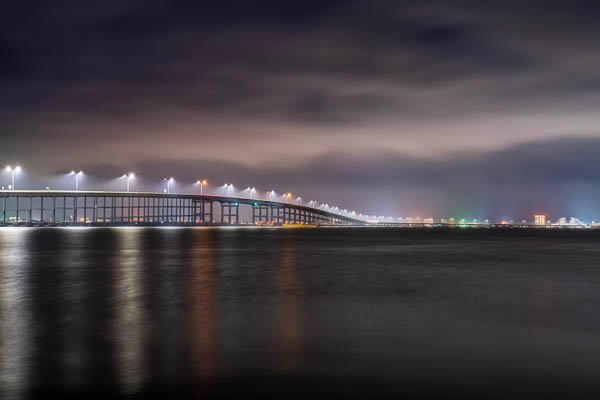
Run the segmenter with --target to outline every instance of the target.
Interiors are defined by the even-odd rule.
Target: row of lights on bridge
[[[15,175],[23,169],[18,165],[14,166],[10,165],[5,168],[5,171],[11,173],[11,183],[8,188],[10,190],[15,190]],[[121,178],[126,180],[126,189],[129,193],[131,188],[131,183],[135,178],[135,174],[131,172],[123,175]],[[79,178],[83,175],[83,171],[76,172],[73,170],[68,174],[74,177],[75,183],[75,190],[79,191]],[[168,178],[164,178],[163,181],[166,182],[166,186],[163,191],[168,194],[171,193],[171,186],[174,181],[173,177]],[[208,184],[208,180],[202,179],[195,182],[200,188],[200,194],[203,195],[204,187]],[[226,189],[228,198],[231,194],[231,190],[234,188],[233,184],[226,183],[222,187]],[[253,199],[256,193],[256,187],[249,187],[246,189],[250,194],[250,198]],[[348,211],[346,210],[340,210],[336,207],[330,207],[327,203],[318,207],[320,208],[343,211]],[[274,197],[276,194],[274,190],[266,192],[270,201],[276,200]],[[286,193],[283,195],[285,202],[290,202],[292,195],[291,193]],[[317,208],[318,204],[316,201],[312,200],[307,204],[312,207]],[[295,200],[300,204],[302,204],[302,198],[298,196]],[[357,214],[353,211],[347,214],[354,215]]]
[[[320,208],[353,216],[357,215],[354,211],[350,212],[346,210],[341,210],[337,207],[331,207],[327,204],[318,205],[316,201],[312,200],[307,204],[311,207],[316,208]],[[10,165],[5,168],[5,171],[11,173],[11,183],[8,188],[10,190],[15,190],[15,177],[17,173],[21,172],[22,168],[18,165],[14,166]],[[126,174],[125,174],[120,177],[126,181],[126,189],[129,193],[131,188],[131,183],[135,178],[135,174],[131,172]],[[73,170],[68,174],[74,177],[75,182],[75,190],[79,191],[79,180],[82,175],[83,177],[83,171],[76,172]],[[174,181],[174,177],[164,178],[163,181],[167,184],[163,191],[169,195],[171,192],[171,186]],[[204,188],[209,182],[205,179],[198,180],[194,183],[200,188],[200,194],[203,196]],[[225,183],[222,187],[227,190],[227,196],[231,197],[231,191],[234,187],[233,184]],[[265,193],[268,195],[268,200],[272,201],[276,200],[276,192],[272,190]],[[256,187],[249,187],[244,191],[249,191],[250,197],[253,200],[256,193]],[[288,192],[283,195],[284,201],[289,203],[292,197],[292,194]],[[295,199],[298,204],[302,205],[302,197],[298,197]]]
[[[5,168],[6,171],[11,173],[11,185],[9,185],[9,190],[15,190],[15,174],[21,171],[21,166],[10,166],[10,165]],[[131,188],[131,183],[135,178],[135,174],[131,172],[123,175],[121,178],[126,180],[126,189],[129,193]],[[74,177],[75,182],[75,191],[79,191],[79,180],[83,173],[81,170],[77,172],[73,170],[68,174]],[[171,192],[171,186],[174,181],[173,177],[165,178],[162,180],[167,184],[163,191],[169,195]],[[204,188],[209,182],[205,179],[201,180],[198,180],[194,183],[200,187],[200,194],[203,196]],[[222,186],[227,190],[227,196],[231,197],[231,191],[234,187],[233,184],[226,183]],[[250,192],[250,199],[254,199],[256,192],[256,187],[249,187],[245,190]],[[267,192],[270,201],[273,201],[276,194],[277,193],[273,190]],[[286,192],[283,196],[286,202],[291,201],[292,194]],[[315,201],[311,201],[308,203],[311,207],[315,207],[318,203]],[[302,198],[298,196],[295,200],[300,204],[302,204]]]

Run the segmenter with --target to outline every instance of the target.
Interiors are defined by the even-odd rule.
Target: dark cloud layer
[[[413,1],[158,1],[110,0],[94,3],[76,1],[4,2],[0,9],[0,156],[7,161],[19,160],[35,172],[68,170],[85,165],[104,165],[101,174],[135,168],[148,175],[171,174],[191,178],[199,168],[216,180],[246,181],[298,191],[349,207],[405,215],[420,213],[439,215],[465,210],[498,218],[510,213],[523,215],[540,206],[554,212],[600,213],[599,198],[593,187],[598,179],[596,162],[600,97],[600,54],[598,47],[600,5],[592,1],[547,2]]]

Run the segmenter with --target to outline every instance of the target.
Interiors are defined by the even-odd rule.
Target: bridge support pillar
[[[284,207],[283,210],[283,219],[282,223],[284,224],[288,224],[290,223],[291,215],[291,211],[289,207]]]
[[[74,204],[73,207],[74,207],[73,210],[73,222],[77,223],[78,221],[78,197],[75,196],[73,199]]]
[[[257,224],[266,223],[268,222],[269,207],[268,206],[258,205],[254,205],[252,206],[253,216],[252,214],[253,219],[252,220],[253,224]]]
[[[283,223],[288,224],[299,224],[300,222],[300,210],[294,207],[284,207],[283,214]]]
[[[221,204],[221,223],[234,224],[240,224],[239,215],[239,203],[234,203],[225,202]]]
[[[194,213],[194,223],[207,224],[211,224],[214,222],[213,211],[213,201],[198,200],[194,200],[194,204],[193,206],[194,210],[193,215]]]
[[[285,223],[284,211],[284,207],[274,206],[270,206],[271,222],[274,224],[280,224]]]

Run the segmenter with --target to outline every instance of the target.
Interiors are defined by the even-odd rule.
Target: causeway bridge
[[[257,225],[367,225],[365,221],[317,208],[291,203],[231,196],[142,192],[84,191],[40,190],[0,190],[0,226],[15,225],[38,226],[51,225],[68,226],[103,225],[111,226],[134,225],[178,225],[187,226],[252,224]],[[240,208],[248,216],[245,222],[240,215]]]

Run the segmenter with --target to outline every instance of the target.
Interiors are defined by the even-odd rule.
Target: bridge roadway
[[[243,197],[191,194],[173,194],[146,192],[72,191],[46,190],[0,190],[0,225],[222,225],[241,225],[240,206],[251,206],[252,218],[251,223],[258,225],[366,225],[363,221],[312,207],[275,201],[270,201]]]

